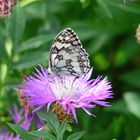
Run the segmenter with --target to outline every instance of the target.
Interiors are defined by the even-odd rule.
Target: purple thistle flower
[[[19,123],[22,119],[22,118],[21,114],[20,114],[18,109],[16,105],[14,104],[13,108],[9,110],[9,113],[11,117],[14,122],[15,123]]]
[[[16,136],[13,135],[15,134],[7,132],[5,129],[1,129],[3,130],[0,130],[0,140],[22,140],[18,135]]]
[[[30,127],[33,122],[36,124],[36,128],[38,129],[42,128],[42,126],[46,123],[40,119],[37,115],[36,112],[32,112],[32,110],[28,112],[25,111],[25,108],[19,112],[19,111],[16,105],[14,105],[12,109],[9,110],[9,112],[15,124],[19,124],[20,126],[21,127],[26,130],[28,131]],[[9,133],[5,127],[1,129],[0,130],[0,140],[22,140],[19,135],[14,136],[14,134],[10,132]],[[38,138],[38,140],[41,140],[41,138]]]
[[[25,110],[25,106],[23,109],[23,111],[22,109],[20,113],[16,105],[15,104],[11,110],[9,110],[9,112],[12,118],[15,123],[20,125],[23,129],[28,130],[29,130],[30,126],[31,126],[32,122],[35,122],[37,130],[38,129],[40,128],[45,124],[44,121],[40,120],[41,119],[37,116],[36,112],[32,112],[31,108],[29,111]]]
[[[43,68],[40,66],[41,70],[36,69],[36,74],[35,72],[33,76],[28,76],[24,81],[22,87],[20,88],[20,92],[22,92],[27,98],[30,105],[36,107],[35,111],[36,110],[41,109],[39,108],[46,106],[49,110],[51,103],[55,103],[62,106],[62,107],[67,113],[68,114],[72,113],[74,118],[77,123],[76,110],[78,108],[82,108],[87,114],[92,115],[88,110],[90,108],[95,108],[96,105],[107,106],[109,106],[108,102],[104,101],[107,99],[112,97],[111,85],[108,81],[106,77],[102,79],[102,77],[101,76],[96,78],[96,79],[89,80],[90,77],[92,72],[92,68],[88,73],[82,75],[78,78],[79,77],[69,76],[54,76],[47,74],[47,70]]]

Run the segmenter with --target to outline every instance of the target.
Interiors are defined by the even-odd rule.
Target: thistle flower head
[[[21,92],[27,97],[29,105],[36,107],[36,110],[41,109],[39,108],[46,106],[49,110],[51,103],[55,103],[61,106],[65,112],[69,115],[71,113],[77,122],[76,111],[77,108],[81,108],[85,111],[90,115],[93,115],[87,110],[90,108],[94,108],[97,104],[103,106],[109,106],[108,102],[104,101],[108,98],[112,98],[111,86],[106,77],[102,79],[102,77],[98,77],[95,79],[89,80],[90,76],[92,72],[92,69],[87,73],[80,76],[81,77],[67,76],[54,76],[47,74],[47,70],[40,66],[40,70],[36,69],[36,73],[33,74],[33,76],[29,76],[25,79],[24,80],[22,87],[20,88],[20,92]]]
[[[0,16],[4,16],[9,15],[11,14],[12,8],[16,3],[16,0],[0,0]]]
[[[136,30],[136,36],[135,34],[137,41],[137,43],[140,44],[140,24],[139,24]]]

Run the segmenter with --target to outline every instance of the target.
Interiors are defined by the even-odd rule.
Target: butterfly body
[[[48,72],[51,74],[59,76],[79,76],[87,72],[90,68],[89,59],[88,60],[88,55],[85,50],[84,50],[80,41],[78,37],[75,32],[71,29],[70,28],[66,28],[66,29],[62,31],[57,35],[52,44],[52,46],[50,50],[50,54]]]

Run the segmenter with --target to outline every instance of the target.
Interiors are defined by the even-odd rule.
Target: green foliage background
[[[85,112],[78,110],[78,117],[79,123],[73,125],[73,131],[75,132],[85,130],[86,133],[82,140],[110,140],[114,139],[119,140],[140,140],[140,46],[137,44],[135,36],[136,29],[140,21],[140,1],[103,0],[34,0],[21,0],[13,9],[12,15],[9,17],[0,19],[0,127],[3,127],[5,123],[11,121],[8,111],[14,103],[19,105],[16,87],[20,85],[23,75],[31,74],[35,66],[41,64],[46,67],[48,63],[48,56],[51,43],[57,33],[66,27],[70,27],[75,30],[81,41],[84,47],[90,55],[91,66],[93,66],[93,77],[100,75],[107,75],[112,84],[114,93],[114,98],[110,100],[111,104],[110,108],[97,107],[96,109],[91,110],[96,116],[96,118],[88,116]]]

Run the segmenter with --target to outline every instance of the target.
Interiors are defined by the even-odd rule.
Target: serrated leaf
[[[124,99],[126,103],[128,110],[134,115],[139,118],[140,118],[140,95],[136,93],[132,92],[126,92],[124,95]]]
[[[53,39],[54,35],[41,35],[34,37],[26,41],[22,44],[16,48],[15,47],[15,51],[16,53],[29,50],[32,49],[37,48],[46,43],[47,42],[48,42]]]
[[[50,132],[44,131],[32,131],[27,133],[29,133],[29,134],[37,137],[41,137],[46,138],[50,140],[56,140],[56,137],[49,133]]]
[[[26,69],[32,67],[39,64],[46,63],[47,65],[48,56],[48,52],[34,52],[36,53],[32,53],[29,55],[30,54],[22,56],[19,61],[14,64],[13,69],[19,69],[17,70]]]
[[[16,6],[14,6],[12,14],[10,17],[11,18],[8,18],[7,24],[7,28],[9,35],[12,40],[14,47],[17,47],[20,39],[25,27],[25,16],[23,10],[18,3]]]
[[[37,112],[38,116],[43,120],[47,122],[56,135],[58,134],[58,130],[60,125],[58,120],[55,114],[50,111],[48,112],[45,110],[41,110]]]
[[[33,140],[33,137],[27,133],[24,129],[20,127],[16,124],[8,123],[8,127],[9,126],[17,133],[24,139],[27,140]]]
[[[82,132],[77,132],[69,136],[68,136],[67,140],[77,140],[81,139],[81,138],[85,133],[85,131],[80,131]]]

